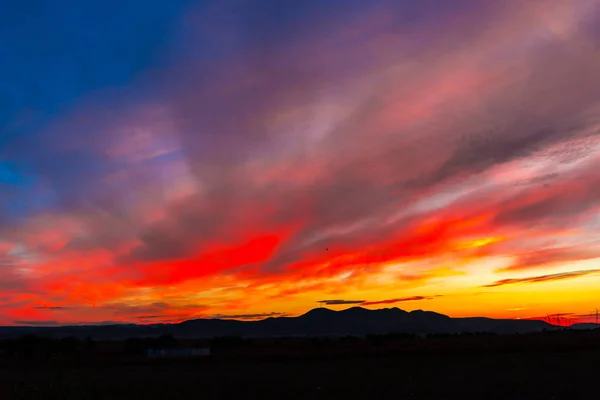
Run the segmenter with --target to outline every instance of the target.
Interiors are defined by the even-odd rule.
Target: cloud
[[[200,4],[193,8],[152,12],[149,36],[165,38],[165,43],[148,45],[153,49],[167,47],[169,52],[145,52],[138,70],[125,58],[130,79],[100,79],[106,86],[77,90],[75,98],[50,103],[71,105],[34,110],[39,119],[17,132],[10,123],[0,154],[20,182],[0,187],[0,292],[33,294],[33,299],[6,299],[0,318],[81,320],[91,318],[101,320],[192,316],[260,309],[275,300],[294,309],[309,305],[322,296],[343,299],[358,289],[389,289],[398,282],[417,285],[435,281],[452,286],[456,276],[440,273],[451,264],[498,256],[537,255],[516,260],[515,269],[577,260],[583,253],[550,253],[567,227],[579,227],[578,236],[565,246],[580,246],[597,232],[589,223],[598,209],[599,95],[597,39],[592,2],[549,1],[545,8],[516,1],[501,2],[460,0],[448,6],[427,2],[334,2],[309,1],[291,5],[275,1]],[[139,41],[139,30],[119,25],[121,49]],[[65,71],[62,60],[42,62],[44,71],[59,71],[75,81],[78,74]],[[92,71],[111,71],[87,46],[76,46],[94,61]],[[69,309],[34,308],[32,304],[62,304]],[[40,71],[26,74],[47,84]],[[468,270],[469,278],[483,279],[478,270]],[[397,267],[402,264],[436,263],[440,265]]]
[[[341,305],[360,304],[364,304],[365,300],[343,300],[338,299],[334,300],[319,300],[318,303],[320,303],[324,305]]]
[[[600,269],[595,269],[591,270],[583,270],[560,273],[538,276],[531,277],[525,278],[505,279],[499,280],[493,283],[483,286],[486,287],[493,287],[502,286],[521,283],[534,283],[556,281],[567,279],[577,278],[588,275],[594,275],[600,273]]]
[[[504,272],[543,267],[550,265],[561,264],[578,261],[600,258],[600,249],[594,248],[595,242],[581,245],[567,247],[551,248],[518,255],[516,262],[508,267],[498,270]]]
[[[237,314],[229,315],[217,314],[210,316],[204,318],[217,319],[225,319],[248,320],[252,320],[263,319],[273,317],[284,317],[288,315],[287,313],[273,312],[268,313],[244,314]]]
[[[179,323],[188,320],[196,318],[197,317],[188,313],[170,313],[168,314],[146,315],[137,315],[133,317],[136,323],[141,324],[160,324]]]
[[[362,305],[373,305],[388,304],[392,304],[400,302],[418,301],[425,300],[432,300],[436,298],[441,297],[441,295],[438,295],[434,296],[414,296],[401,298],[391,299],[376,301],[371,301],[362,303]]]
[[[159,322],[190,319],[202,314],[210,307],[190,303],[178,305],[179,304],[171,304],[163,302],[154,302],[156,303],[130,305],[126,303],[120,303],[105,305],[104,308],[110,311],[113,318],[124,318],[128,319],[132,318],[138,320],[161,320]]]
[[[57,321],[52,320],[48,321],[30,320],[14,320],[13,323],[17,325],[33,326],[38,327],[50,327],[59,326],[62,324]]]
[[[526,179],[517,183],[517,185],[533,185],[544,184],[547,182],[559,177],[560,176],[556,173],[550,173],[550,174],[539,176],[534,178]]]

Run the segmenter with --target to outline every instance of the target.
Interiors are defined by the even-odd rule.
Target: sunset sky
[[[208,317],[247,319],[303,313],[322,304],[335,310],[353,306],[431,310],[453,316],[487,316],[497,318],[540,318],[561,312],[573,321],[593,321],[593,309],[600,307],[600,0],[246,0],[164,1],[160,0],[48,1],[25,0],[1,3],[0,20],[0,325],[45,325],[118,322],[153,323]]]

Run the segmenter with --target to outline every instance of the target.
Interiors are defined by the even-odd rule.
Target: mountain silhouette
[[[72,336],[84,338],[89,336],[95,339],[122,339],[132,337],[153,337],[168,334],[181,338],[206,338],[222,336],[261,337],[292,336],[319,336],[380,334],[397,333],[420,334],[450,334],[484,332],[500,334],[529,333],[558,328],[543,321],[535,320],[509,320],[478,317],[468,318],[455,318],[429,311],[417,310],[408,312],[395,307],[375,310],[371,310],[359,307],[354,307],[339,311],[335,311],[327,308],[317,308],[297,317],[272,317],[257,321],[246,321],[215,319],[196,319],[174,324],[132,325],[134,324],[111,325],[45,327],[0,327],[0,337],[15,336],[26,334],[32,334],[57,337]]]

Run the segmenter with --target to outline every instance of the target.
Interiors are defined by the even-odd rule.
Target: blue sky
[[[54,196],[44,196],[35,189],[36,181],[48,174],[52,177],[68,174],[68,170],[87,164],[89,154],[69,154],[61,161],[47,149],[52,123],[64,113],[68,113],[77,103],[117,88],[122,89],[134,84],[148,69],[161,67],[167,59],[173,39],[190,1],[115,1],[89,2],[61,0],[57,1],[26,1],[3,2],[0,18],[0,53],[5,61],[0,66],[0,181],[4,184],[3,192],[11,194],[0,197],[0,205],[5,218],[22,214],[30,208],[37,209],[46,201],[51,202]]]

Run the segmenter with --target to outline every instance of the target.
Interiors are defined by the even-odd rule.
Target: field
[[[600,364],[600,336],[595,332],[566,332],[544,335],[527,335],[511,337],[469,337],[417,340],[379,340],[329,341],[301,340],[257,341],[250,345],[241,345],[218,349],[212,358],[176,360],[148,360],[138,357],[113,356],[86,358],[47,362],[6,362],[0,371],[0,399],[47,399],[53,398],[86,399],[354,399],[597,399],[599,394],[598,372]]]

